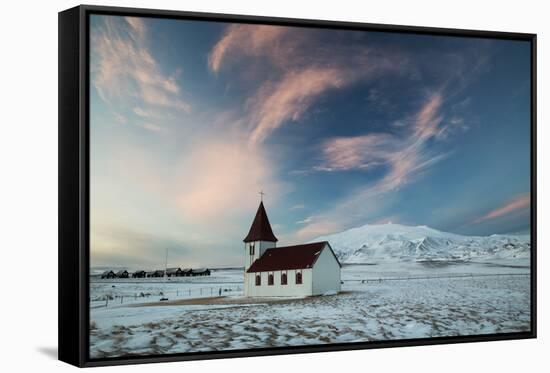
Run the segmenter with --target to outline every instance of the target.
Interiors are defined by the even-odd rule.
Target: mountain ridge
[[[347,264],[355,264],[385,261],[463,261],[497,259],[517,259],[530,258],[530,235],[509,235],[495,234],[488,236],[468,236],[445,232],[424,225],[413,226],[389,223],[376,225],[369,224],[333,234],[318,237],[313,241],[328,241],[340,261]]]

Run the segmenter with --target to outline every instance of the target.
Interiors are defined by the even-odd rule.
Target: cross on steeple
[[[261,202],[263,202],[263,197],[265,194],[262,189],[259,193],[261,196]]]

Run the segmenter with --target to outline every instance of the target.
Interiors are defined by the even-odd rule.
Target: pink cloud
[[[216,44],[209,55],[208,62],[209,66],[212,71],[217,72],[223,68],[222,64],[225,60],[239,58],[244,55],[251,56],[256,56],[264,54],[270,54],[274,56],[280,55],[282,51],[277,48],[277,39],[288,33],[289,27],[261,25],[233,24],[227,28],[222,37]]]
[[[237,139],[226,137],[223,141],[203,142],[198,147],[191,149],[189,154],[178,166],[176,199],[178,207],[185,218],[197,222],[209,222],[218,221],[223,225],[223,219],[233,219],[245,210],[252,214],[257,206],[259,190],[265,190],[269,203],[275,203],[281,195],[283,188],[283,184],[275,179],[273,166],[260,150],[251,151]]]
[[[286,124],[299,121],[307,110],[311,108],[317,99],[330,90],[341,89],[363,79],[383,76],[387,72],[402,72],[408,68],[407,60],[399,55],[371,51],[363,46],[343,45],[336,45],[329,51],[314,39],[315,31],[303,29],[299,31],[287,27],[247,25],[230,25],[209,55],[209,66],[212,71],[217,72],[234,63],[246,64],[255,77],[252,81],[260,81],[259,87],[247,102],[245,109],[245,116],[250,128],[249,145],[254,146],[262,142],[275,130]],[[271,68],[266,69],[266,61]]]
[[[125,21],[129,24],[133,32],[131,33],[131,37],[133,37],[137,40],[141,40],[145,38],[146,37],[147,29],[144,21],[143,18],[137,17],[124,17]]]
[[[321,171],[341,171],[355,169],[369,169],[387,163],[389,160],[398,149],[399,144],[393,135],[382,133],[374,133],[374,134],[352,137],[341,137],[332,139],[324,145],[323,153],[326,161],[323,165],[316,166],[315,169]]]
[[[484,221],[501,217],[526,208],[530,206],[531,199],[529,194],[525,195],[521,195],[516,197],[512,200],[506,203],[502,206],[498,208],[491,211],[475,220],[474,223],[479,223]]]
[[[321,95],[331,90],[341,89],[363,79],[375,76],[381,76],[386,72],[391,71],[399,65],[387,65],[385,59],[378,56],[367,57],[368,53],[363,53],[361,58],[357,59],[354,64],[343,65],[335,64],[329,67],[323,67],[316,65],[308,67],[288,69],[277,81],[269,81],[263,84],[252,98],[248,100],[248,119],[252,127],[249,142],[253,145],[263,142],[274,130],[290,122],[299,121],[303,115],[315,102]]]
[[[303,113],[310,107],[317,96],[330,89],[338,88],[347,82],[345,75],[341,70],[333,68],[308,68],[303,70],[289,72],[278,82],[274,84],[270,82],[262,86],[256,96],[249,102],[250,120],[255,126],[250,135],[251,144],[260,143],[274,130],[281,126],[284,122],[290,120],[295,121],[299,120]]]
[[[440,93],[434,93],[415,116],[415,131],[418,137],[422,139],[431,137],[439,132],[438,126],[444,118],[438,113],[442,103],[442,98]]]
[[[148,30],[146,24],[141,18],[127,17],[122,21],[112,17],[105,17],[105,26],[99,31],[95,31],[91,36],[93,82],[101,98],[105,101],[119,105],[125,102],[130,98],[135,98],[143,104],[163,107],[190,112],[190,105],[180,97],[180,88],[176,81],[178,71],[171,75],[167,75],[162,72],[156,60],[148,48]]]
[[[388,63],[387,57],[378,55],[370,55],[367,50],[362,50],[346,64],[332,63],[330,67],[320,64],[303,67],[291,67],[276,80],[264,83],[253,97],[248,100],[248,116],[252,129],[249,141],[251,145],[262,143],[271,132],[288,123],[299,121],[303,115],[315,102],[322,95],[331,90],[342,89],[356,82],[369,78],[384,76],[385,73],[399,71],[403,68],[402,62],[398,57],[393,65]],[[286,58],[292,60],[296,51]]]
[[[442,118],[440,111],[442,100],[441,94],[437,93],[429,97],[414,116],[414,120],[409,131],[399,135],[387,133],[375,133],[361,136],[333,138],[324,144],[323,151],[324,161],[313,169],[321,171],[343,171],[356,169],[364,170],[380,166],[388,166],[388,171],[383,178],[372,186],[371,190],[375,193],[382,192],[397,188],[406,183],[417,173],[425,169],[441,159],[441,155],[430,155],[425,149],[425,141],[437,135]]]

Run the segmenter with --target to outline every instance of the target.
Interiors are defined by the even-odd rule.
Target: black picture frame
[[[536,234],[536,123],[537,119],[536,34],[502,32],[361,23],[221,14],[81,5],[59,13],[59,68],[58,72],[59,92],[59,243],[58,251],[59,275],[59,333],[59,360],[81,367],[226,358],[380,348],[535,338],[537,329],[536,296],[537,259]],[[499,39],[522,40],[531,44],[531,251],[531,330],[527,332],[401,340],[269,348],[212,352],[200,352],[177,354],[90,359],[88,338],[89,330],[89,162],[89,31],[88,22],[90,14],[117,15],[225,22],[254,23],[277,25],[422,34]]]

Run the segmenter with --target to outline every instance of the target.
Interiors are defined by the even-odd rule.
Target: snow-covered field
[[[524,258],[464,262],[385,263],[344,266],[342,270],[343,292],[337,295],[297,299],[248,299],[241,297],[238,287],[242,278],[242,270],[214,271],[210,277],[194,278],[178,278],[168,282],[164,280],[91,280],[91,304],[90,353],[93,358],[141,354],[156,354],[348,342],[512,332],[529,331],[530,315],[529,260]],[[202,288],[202,299],[195,294]],[[169,299],[159,303],[160,297]],[[218,297],[221,288],[223,297]]]
[[[230,270],[212,270],[212,276],[196,277],[146,278],[140,279],[101,279],[97,276],[90,278],[90,305],[91,309],[119,307],[125,305],[159,301],[162,297],[170,300],[211,297],[221,295],[227,296],[240,295],[242,291],[243,275],[241,270],[228,269]]]

